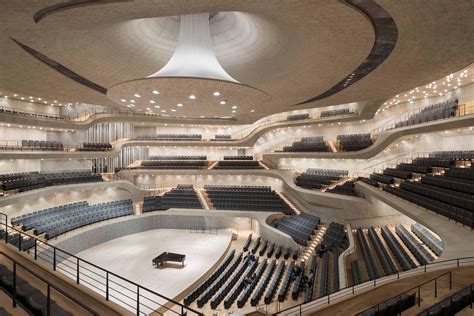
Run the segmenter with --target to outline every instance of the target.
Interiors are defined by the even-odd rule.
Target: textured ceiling
[[[202,12],[219,12],[211,21],[211,34],[217,58],[229,74],[241,82],[263,91],[271,96],[271,102],[262,103],[253,113],[240,113],[235,117],[242,122],[252,122],[263,116],[283,111],[353,102],[386,99],[398,93],[441,77],[474,61],[474,4],[467,0],[450,1],[414,0],[397,1],[387,0],[377,1],[394,19],[398,29],[398,39],[394,51],[379,67],[362,79],[337,94],[316,102],[299,106],[293,106],[324,92],[348,75],[363,62],[371,50],[374,40],[374,30],[368,18],[354,8],[336,0],[260,1],[209,0],[205,1],[174,0],[163,1],[141,0],[79,7],[51,14],[36,24],[32,18],[36,11],[64,1],[30,0],[27,7],[22,0],[2,1],[0,13],[1,24],[0,47],[0,90],[55,99],[67,102],[82,102],[115,106],[106,96],[77,83],[38,61],[13,42],[10,36],[67,67],[73,71],[107,89],[119,83],[145,77],[161,68],[168,60],[176,45],[179,32],[179,15]],[[203,108],[203,115],[213,116]]]

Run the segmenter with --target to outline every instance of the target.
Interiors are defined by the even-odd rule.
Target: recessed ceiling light
[[[149,111],[151,111],[151,108],[145,108]]]
[[[25,98],[23,97],[21,97],[21,100],[25,100]]]
[[[220,92],[216,91],[212,94],[215,96],[220,96]]]
[[[132,104],[129,104],[130,107],[134,107],[136,105]]]
[[[176,112],[176,109],[171,109],[172,112]]]
[[[160,108],[160,106],[158,105],[153,106],[156,108]]]
[[[121,102],[126,102],[126,99],[120,99]],[[55,100],[55,102],[56,102],[56,101]]]
[[[194,95],[190,95],[189,98],[190,99],[194,100],[195,98],[196,100],[196,96]]]
[[[153,90],[152,93],[156,95],[160,94],[159,91],[155,90]]]
[[[165,113],[167,111],[165,110],[161,110],[162,113]]]
[[[232,110],[232,113],[236,113],[236,111],[234,110]]]
[[[134,94],[135,97],[140,98],[142,96],[140,95],[136,93],[137,94]]]
[[[184,105],[180,103],[177,104],[178,107],[182,107]]]
[[[12,96],[16,97],[19,95],[15,94]]]
[[[256,111],[254,110],[253,108],[250,112],[252,113]]]
[[[131,99],[133,100],[130,100],[131,103],[135,103],[135,100]]]
[[[149,103],[153,104],[157,103],[153,100],[150,100]]]
[[[236,109],[238,107],[234,105],[233,107],[232,105],[232,109]]]
[[[226,104],[226,102],[227,101],[223,100],[221,101],[220,102],[221,106],[222,105]]]

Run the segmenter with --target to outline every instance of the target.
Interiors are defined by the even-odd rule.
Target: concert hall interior
[[[278,315],[418,315],[422,316],[473,315],[474,283],[474,6],[473,0],[297,0],[238,1],[234,0],[12,0],[0,2],[0,316],[137,315],[193,316]]]

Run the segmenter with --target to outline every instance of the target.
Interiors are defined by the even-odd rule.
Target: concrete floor
[[[157,229],[126,236],[112,240],[80,252],[77,256],[107,270],[169,298],[175,297],[203,275],[220,258],[231,242],[231,231],[226,229],[220,230],[215,234],[192,233],[188,230],[166,229]],[[109,277],[109,283],[115,290],[110,290],[111,300],[133,311],[136,306],[136,286],[113,277]],[[103,274],[91,266],[81,265],[81,283],[99,292],[105,290],[104,279],[99,275]],[[152,259],[165,251],[178,253],[186,255],[184,268],[180,263],[166,265],[161,268],[152,267]],[[160,307],[155,302],[163,303],[164,301],[149,293],[141,291],[140,295],[151,298],[141,300],[143,312]],[[62,268],[67,269],[64,265]]]

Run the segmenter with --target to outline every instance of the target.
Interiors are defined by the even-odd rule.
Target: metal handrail
[[[82,308],[86,310],[93,315],[99,315],[99,314],[86,305],[75,298],[71,296],[61,289],[55,286],[46,280],[46,279],[34,272],[30,269],[3,252],[0,250],[0,255],[4,256],[13,262],[13,271],[12,304],[14,309],[17,304],[16,289],[17,271],[16,266],[19,266],[43,282],[47,284],[47,316],[50,316],[51,308],[51,288],[63,295],[73,302],[80,306]]]
[[[111,291],[122,293],[123,289],[126,289],[134,294],[134,297],[124,295],[127,299],[131,299],[135,306],[136,315],[147,314],[140,310],[141,306],[149,307],[143,304],[143,300],[148,300],[162,308],[177,315],[196,315],[203,316],[203,314],[174,300],[138,284],[88,261],[82,259],[70,253],[26,233],[8,225],[8,215],[4,213],[0,213],[0,226],[5,227],[5,235],[4,240],[7,245],[9,236],[8,231],[14,231],[20,234],[18,250],[22,252],[22,236],[34,239],[34,252],[33,254],[35,261],[43,255],[51,259],[54,272],[61,267],[57,266],[62,260],[57,259],[67,259],[71,258],[74,262],[76,270],[76,283],[80,285],[81,279],[81,270],[89,270],[80,264],[92,266],[105,275],[105,295],[99,292],[98,293],[104,296],[107,301],[112,301],[111,298],[115,298],[117,303],[121,303],[131,307],[131,305],[114,296]],[[135,292],[110,279],[111,276],[136,288]],[[155,295],[161,299],[165,300],[165,303],[160,303],[143,295],[143,293]],[[44,252],[38,252],[38,247],[45,246],[52,248],[52,257],[44,253],[51,250],[44,248]],[[122,289],[111,288],[111,283],[120,286]],[[179,313],[171,308],[177,305],[181,310]],[[87,274],[82,274],[82,278],[91,278]],[[173,306],[167,308],[166,304],[172,304]],[[95,282],[102,284],[100,281],[92,279]],[[90,270],[89,271],[99,276],[99,274]],[[4,218],[5,223],[2,225],[2,218]],[[152,308],[153,312],[157,308]],[[65,274],[70,272],[64,271]],[[87,282],[83,280],[84,283],[89,283]]]
[[[455,265],[458,269],[463,260],[471,260],[470,262],[474,265],[474,257],[459,257],[461,258],[450,259],[439,261],[431,262],[425,265],[422,265],[414,269],[402,272],[398,271],[394,274],[367,281],[357,285],[348,286],[326,296],[315,299],[308,302],[299,304],[281,311],[279,314],[293,310],[297,313],[292,315],[303,315],[303,308],[308,307],[312,309],[323,305],[330,304],[332,300],[340,298],[349,295],[355,295],[356,292],[370,286],[374,288],[378,285],[384,284],[395,280],[399,280],[401,276],[417,275],[421,272],[426,273],[430,267],[447,266]]]
[[[422,305],[421,304],[421,287],[434,281],[435,283],[435,299],[437,296],[437,280],[440,278],[446,276],[444,275],[449,275],[449,288],[451,291],[452,287],[452,271],[448,271],[446,272],[420,284],[410,289],[396,295],[384,301],[392,300],[390,299],[398,298],[400,302],[401,300],[401,295],[408,293],[414,290],[417,290],[418,294],[418,306]],[[360,312],[361,313],[362,313],[377,306],[377,311],[379,311],[380,305],[382,303],[378,303]]]

